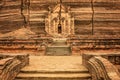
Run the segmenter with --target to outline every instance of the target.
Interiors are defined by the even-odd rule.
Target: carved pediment
[[[53,9],[53,13],[58,13],[60,10],[60,4],[57,4]],[[61,5],[61,12],[66,12],[67,11],[64,5]]]

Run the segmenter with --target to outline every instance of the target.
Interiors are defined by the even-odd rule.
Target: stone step
[[[66,42],[53,42],[52,46],[63,46],[67,45]]]
[[[28,66],[24,67],[21,71],[17,76],[15,80],[91,80],[91,75],[89,73],[88,69],[82,65],[82,57],[80,56],[30,56],[30,62]]]
[[[59,56],[70,55],[71,53],[71,48],[69,47],[64,47],[60,46],[62,47],[47,47],[46,54],[47,55],[52,55]]]
[[[77,70],[73,69],[62,70],[58,69],[53,70],[47,69],[37,70],[33,70],[23,69],[19,72],[24,74],[27,73],[37,73],[35,74],[40,73],[40,74],[43,73],[52,74],[56,74],[69,73],[73,73],[71,74],[76,73],[89,73],[88,68],[87,70],[84,66],[80,65],[80,68],[82,69],[75,69]]]
[[[53,44],[49,47],[55,47],[53,46],[59,47],[63,46],[64,47],[69,47],[69,45],[67,45],[66,38],[53,38]]]
[[[38,73],[40,74],[36,73],[38,74],[34,73],[27,74],[23,73],[20,73],[16,78],[15,80],[86,80],[91,79],[91,75],[87,73],[78,73],[72,74],[68,73],[58,74],[49,74],[43,73],[45,74],[41,73],[43,74]]]
[[[48,49],[47,47],[48,51],[57,51],[55,52],[63,50],[64,51],[68,51],[69,52],[70,51],[70,47],[48,47]]]

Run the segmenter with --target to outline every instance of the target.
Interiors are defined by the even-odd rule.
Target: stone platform
[[[30,62],[29,66],[24,67],[18,75],[15,80],[86,80],[91,79],[91,77],[87,69],[88,68],[85,68],[82,64],[82,60],[81,56],[30,56]]]

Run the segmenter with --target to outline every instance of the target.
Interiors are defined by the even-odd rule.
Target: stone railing
[[[101,56],[109,60],[112,64],[116,65],[120,65],[120,53],[116,53],[112,54],[106,54]]]
[[[102,55],[102,57],[106,58],[108,60],[114,65],[118,68],[118,69],[120,73],[120,53],[113,53],[115,54],[110,54]]]
[[[98,56],[100,55],[90,54],[83,54],[83,65],[87,67],[88,68],[90,73],[92,77],[92,80],[120,80],[120,73],[117,68],[118,67],[114,67],[116,66],[114,65],[107,59],[103,57],[108,57],[104,55]]]
[[[22,68],[27,65],[29,64],[29,55],[26,54],[22,55],[11,55],[5,54],[7,55],[0,54],[0,80],[14,80],[14,79],[21,69]]]

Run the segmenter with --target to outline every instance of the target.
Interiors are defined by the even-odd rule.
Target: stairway
[[[46,55],[51,56],[66,56],[71,55],[72,51],[71,52],[71,47],[70,46],[66,44],[66,39],[56,39],[54,40],[52,45],[47,47],[46,54]]]
[[[90,80],[91,77],[88,73],[88,71],[83,71],[85,70],[81,71],[77,72],[79,71],[60,71],[52,72],[48,71],[44,72],[40,71],[42,72],[32,71],[21,71],[21,73],[17,76],[15,80]]]
[[[91,77],[88,71],[82,64],[81,56],[76,56],[78,57],[74,56],[31,56],[30,59],[30,65],[25,67],[26,68],[23,68],[19,74],[17,76],[15,80],[91,80]]]
[[[46,53],[46,55],[51,56],[67,56],[71,55],[71,48],[69,47],[48,47]]]

